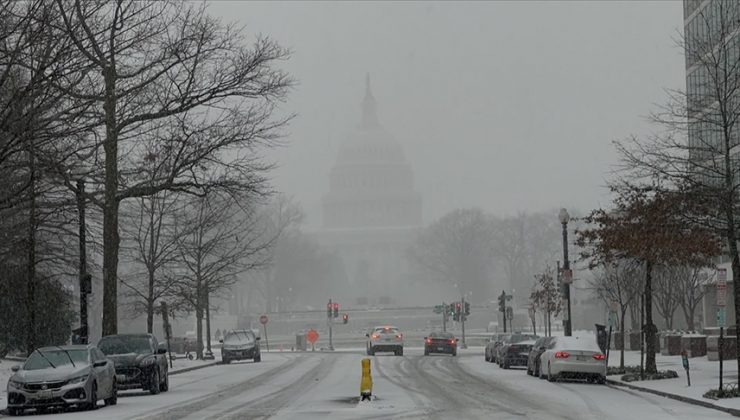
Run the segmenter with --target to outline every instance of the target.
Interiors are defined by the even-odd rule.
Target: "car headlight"
[[[144,359],[141,363],[142,366],[149,366],[154,364],[156,360],[154,357],[151,357]]]
[[[87,378],[88,380],[88,375],[84,375],[82,376],[76,377],[68,381],[68,384],[74,384],[86,382]]]
[[[11,388],[18,389],[22,389],[23,385],[23,383],[18,381],[10,380],[9,379],[8,386]]]

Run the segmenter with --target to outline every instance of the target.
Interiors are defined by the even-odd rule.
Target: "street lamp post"
[[[571,315],[570,283],[572,277],[570,273],[570,267],[568,253],[567,226],[570,220],[570,216],[565,208],[562,208],[559,213],[559,220],[562,225],[563,247],[563,257],[564,261],[563,268],[563,274],[561,277],[563,284],[563,291],[567,306],[566,311],[567,318],[564,322],[564,332],[565,336],[572,336],[571,322],[572,324]]]

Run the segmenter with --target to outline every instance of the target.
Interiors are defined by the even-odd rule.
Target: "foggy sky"
[[[288,145],[267,155],[281,166],[271,174],[276,188],[295,197],[306,209],[308,227],[318,227],[321,222],[320,198],[328,191],[328,174],[336,158],[338,145],[358,125],[366,71],[370,72],[381,123],[401,142],[415,173],[415,187],[422,194],[425,224],[455,208],[476,206],[500,215],[565,207],[583,210],[609,205],[604,185],[617,158],[610,141],[655,130],[644,117],[665,99],[664,89],[684,87],[684,57],[675,42],[682,25],[682,2],[473,2],[469,3],[377,2],[210,2],[210,13],[245,24],[249,34],[266,34],[294,52],[284,67],[299,81],[283,110],[299,114],[289,127]]]

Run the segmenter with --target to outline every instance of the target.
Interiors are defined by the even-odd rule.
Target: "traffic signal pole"
[[[329,330],[329,348],[330,350],[334,350],[333,345],[333,333],[332,329],[333,323],[333,306],[332,301],[333,300],[329,299],[328,309],[327,314],[328,312],[328,319],[327,319]]]
[[[460,317],[462,329],[462,348],[467,348],[466,344],[465,335],[465,320],[466,316],[465,315],[465,300],[463,295],[462,299],[461,310],[461,315]]]
[[[85,213],[84,180],[80,179],[77,182],[77,200],[79,220],[79,276],[80,320],[80,330],[79,344],[88,344],[89,331],[88,327],[87,298],[90,286],[87,272],[86,251],[86,236]]]
[[[448,313],[447,305],[443,302],[442,303],[442,309],[443,307],[442,314],[443,328],[443,332],[446,332],[446,328]]]

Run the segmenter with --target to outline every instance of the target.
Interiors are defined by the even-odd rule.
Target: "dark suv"
[[[166,349],[158,349],[158,340],[151,334],[121,334],[103,337],[98,343],[98,347],[115,365],[117,385],[119,390],[142,388],[153,394],[168,391],[169,386],[168,375],[168,365],[166,357]]]
[[[227,332],[222,340],[219,340],[222,344],[221,354],[223,363],[227,364],[234,360],[240,360],[251,359],[255,362],[261,362],[261,355],[259,342],[260,338],[252,330],[239,329],[241,330],[232,330]]]

